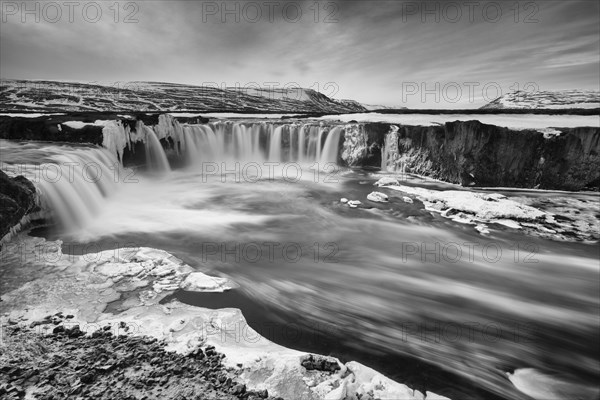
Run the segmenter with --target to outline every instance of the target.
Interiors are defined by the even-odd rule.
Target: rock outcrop
[[[556,134],[551,135],[533,130],[518,131],[473,121],[462,122],[456,121],[440,126],[394,126],[389,124],[377,123],[365,124],[364,129],[366,148],[361,158],[346,159],[350,165],[381,167],[381,155],[386,153],[386,138],[394,143],[387,143],[388,152],[385,167],[391,171],[414,173],[466,186],[534,188],[578,191],[585,189],[598,190],[600,186],[600,129],[588,127],[576,128],[558,128]],[[359,154],[359,150],[347,150],[348,154]],[[356,143],[362,142],[355,138]]]
[[[18,229],[18,226],[26,215],[36,209],[36,190],[33,184],[23,176],[19,176],[11,178],[5,173],[0,170],[0,246],[5,236]]]

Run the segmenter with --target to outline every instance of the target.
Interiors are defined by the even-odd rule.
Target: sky
[[[18,1],[1,1],[0,46],[0,76],[4,79],[40,79],[91,82],[158,81],[224,87],[307,87],[338,99],[351,99],[367,104],[416,108],[477,108],[503,94],[517,89],[528,90],[600,89],[600,2],[595,0],[543,1],[383,1],[375,0],[345,1],[283,0],[245,1],[85,1]]]

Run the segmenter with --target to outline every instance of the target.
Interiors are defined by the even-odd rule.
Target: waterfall
[[[389,132],[385,134],[384,140],[384,144],[382,148],[381,165],[381,171],[387,171],[390,169],[394,171],[397,169],[397,159],[399,154],[398,147],[398,127],[392,125]]]
[[[126,176],[123,172],[117,159],[112,153],[105,149],[96,148],[90,149],[77,148],[66,152],[64,148],[60,148],[60,153],[49,157],[48,162],[32,168],[36,172],[32,175],[26,175],[34,182],[40,193],[42,210],[56,217],[60,225],[70,231],[84,226],[99,213],[106,198],[113,194],[117,189],[118,182]]]
[[[298,142],[298,159],[297,157],[298,162],[302,163],[305,161],[306,145],[306,130],[310,128],[309,127],[308,125],[303,125],[300,129]]]
[[[150,169],[157,172],[166,172],[170,171],[170,166],[164,150],[154,130],[142,125],[144,130],[146,134],[146,148],[145,146],[146,154],[146,161]]]
[[[316,160],[320,160],[321,159],[322,145],[322,137],[325,131],[323,127],[320,127],[318,131],[318,135],[316,145]]]
[[[145,146],[147,168],[152,171],[165,173],[171,170],[169,161],[161,143],[161,139],[168,139],[174,143],[177,154],[189,166],[197,165],[202,162],[237,162],[241,161],[264,162],[298,162],[302,164],[321,163],[336,163],[339,158],[339,145],[344,127],[338,126],[331,128],[308,123],[302,124],[295,123],[285,124],[266,122],[242,122],[220,121],[208,124],[180,124],[170,116],[160,116],[156,126],[146,126],[142,121],[138,121],[135,130],[131,130],[118,121],[112,121],[103,128],[103,146],[110,151],[122,162],[125,148],[133,149],[132,143],[143,141]]]
[[[330,130],[328,134],[320,156],[319,161],[323,166],[328,163],[332,163],[337,164],[337,161],[339,149],[340,136],[343,129],[341,126],[337,126]]]
[[[269,161],[275,162],[279,161],[283,161],[282,158],[282,136],[283,126],[279,126],[275,128],[274,132],[270,138]]]

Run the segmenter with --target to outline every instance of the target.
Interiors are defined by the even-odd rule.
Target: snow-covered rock
[[[395,190],[414,195],[425,204],[426,208],[440,213],[444,212],[444,216],[450,217],[454,216],[458,212],[465,213],[480,221],[487,222],[502,219],[507,219],[529,221],[534,221],[545,217],[545,213],[533,207],[525,205],[508,199],[504,196],[500,194],[484,194],[476,192],[466,191],[457,191],[453,190],[443,191],[432,190],[418,187],[412,187],[401,185],[396,186],[386,186],[390,189]]]
[[[398,186],[400,185],[399,181],[395,178],[391,177],[383,177],[378,180],[378,181],[374,183],[374,185],[379,187],[386,186]]]
[[[388,196],[386,194],[379,192],[371,192],[371,193],[367,195],[367,199],[374,202],[388,202],[389,200]]]
[[[351,200],[347,202],[348,206],[352,208],[356,208],[361,204],[363,204],[358,200]]]
[[[587,109],[600,108],[600,92],[596,91],[572,90],[566,90],[564,91],[517,91],[505,94],[486,105],[480,108],[485,109],[561,109],[580,108]]]
[[[522,368],[514,371],[514,374],[507,373],[507,377],[517,389],[534,399],[539,400],[559,400],[572,399],[593,400],[597,399],[600,394],[600,390],[596,387],[589,387],[581,384],[573,383],[559,377],[549,375],[541,372],[533,368]]]
[[[188,275],[179,285],[180,288],[186,291],[205,292],[221,292],[239,287],[239,286],[227,278],[213,277],[200,272],[193,272]]]

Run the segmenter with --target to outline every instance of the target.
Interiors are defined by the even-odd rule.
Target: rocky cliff
[[[600,128],[562,128],[547,132],[528,130],[517,131],[473,121],[460,122],[456,121],[440,126],[396,126],[379,123],[364,124],[359,130],[356,126],[348,130],[342,157],[349,165],[383,167],[389,170],[421,174],[445,181],[465,185],[573,190],[591,189],[598,190],[600,186]],[[351,147],[350,143],[365,144]]]
[[[33,184],[23,176],[19,176],[11,178],[5,173],[0,170],[0,244],[6,235],[10,233],[13,228],[19,225],[24,217],[30,212],[35,210],[36,206],[36,190]]]

